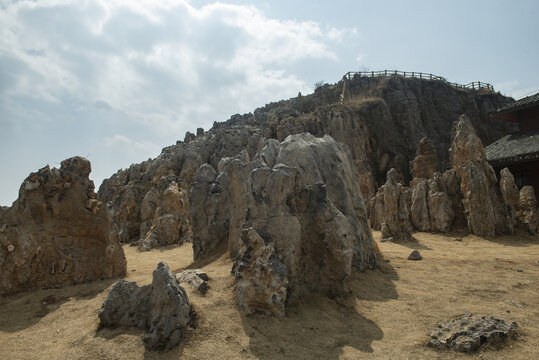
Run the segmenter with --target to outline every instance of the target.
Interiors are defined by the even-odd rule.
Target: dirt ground
[[[457,233],[446,236],[422,233],[414,234],[418,242],[401,244],[379,241],[381,234],[374,232],[382,254],[379,269],[351,276],[347,284],[352,293],[344,299],[331,299],[315,296],[287,309],[287,318],[281,319],[260,315],[249,317],[241,316],[235,304],[233,280],[230,274],[231,262],[225,254],[203,267],[210,277],[210,290],[205,297],[186,287],[189,297],[199,316],[197,329],[188,330],[182,346],[166,353],[146,352],[141,340],[142,330],[120,328],[98,330],[97,314],[114,280],[108,280],[56,289],[37,290],[0,298],[0,359],[275,359],[539,359],[539,238],[521,234],[488,240],[473,236],[462,236]],[[510,321],[516,321],[522,331],[520,337],[503,349],[485,349],[471,356],[445,352],[438,352],[426,347],[427,331],[439,321],[467,311],[488,314]],[[192,251],[190,244],[140,253],[134,247],[124,247],[128,261],[128,280],[144,284],[151,282],[151,274],[159,261],[166,261],[172,269],[181,269],[191,265]],[[418,248],[423,256],[423,261],[408,261],[406,257],[412,248]]]

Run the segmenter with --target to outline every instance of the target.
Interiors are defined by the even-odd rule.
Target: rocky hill
[[[337,141],[348,145],[363,197],[367,200],[373,197],[378,186],[384,183],[387,170],[395,167],[397,178],[407,183],[411,178],[409,162],[414,159],[420,139],[428,137],[434,145],[442,169],[449,167],[449,154],[452,126],[461,114],[467,114],[483,143],[488,144],[514,129],[506,122],[490,119],[487,114],[513,100],[496,93],[484,93],[456,88],[442,81],[402,77],[398,76],[371,78],[357,77],[350,80],[343,80],[333,85],[325,85],[316,89],[314,94],[271,103],[248,114],[234,116],[222,123],[216,122],[209,131],[198,129],[196,134],[186,133],[184,140],[165,148],[158,157],[119,171],[101,185],[97,198],[109,203],[122,242],[144,241],[153,238],[159,238],[166,242],[180,242],[190,237],[188,204],[184,195],[176,197],[176,219],[163,219],[164,214],[154,202],[172,186],[178,186],[178,192],[188,193],[198,168],[206,162],[216,169],[221,158],[235,156],[243,150],[247,161],[260,149],[265,139],[276,139],[281,142],[289,135],[308,132],[319,138],[328,134]],[[345,81],[347,92],[345,100],[341,101]],[[155,236],[155,230],[167,236]]]

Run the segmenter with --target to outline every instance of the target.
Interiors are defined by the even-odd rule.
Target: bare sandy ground
[[[445,236],[416,232],[417,243],[379,243],[382,254],[379,269],[353,275],[348,282],[351,294],[343,299],[331,299],[315,296],[287,309],[287,318],[281,319],[258,315],[246,318],[240,314],[235,304],[233,280],[230,274],[231,262],[224,254],[202,268],[211,276],[209,293],[203,296],[186,287],[187,292],[199,315],[198,326],[187,333],[182,346],[167,353],[146,352],[141,341],[142,330],[117,328],[98,330],[97,314],[114,280],[102,281],[57,289],[31,291],[0,299],[0,359],[311,359],[539,359],[539,238],[521,234],[489,240],[467,235],[457,242],[458,233]],[[426,347],[427,331],[439,321],[466,311],[488,314],[518,323],[523,335],[503,349],[486,349],[472,356],[432,350]],[[190,244],[140,254],[135,248],[125,247],[128,264],[128,280],[145,284],[151,282],[151,274],[159,261],[166,261],[172,269],[181,269],[191,265],[192,251]],[[423,261],[406,261],[411,248],[420,249]]]

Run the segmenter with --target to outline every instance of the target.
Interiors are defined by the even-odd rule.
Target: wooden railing
[[[430,80],[437,80],[442,81],[454,87],[462,89],[481,90],[486,90],[490,92],[494,92],[494,88],[491,84],[479,81],[469,83],[464,85],[450,82],[443,77],[427,73],[417,72],[409,72],[394,70],[385,70],[381,71],[365,71],[353,72],[351,71],[345,74],[343,78],[350,80],[356,75],[367,77],[380,77],[397,76],[401,76],[405,78],[416,78]]]

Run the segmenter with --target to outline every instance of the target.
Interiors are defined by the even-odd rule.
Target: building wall
[[[527,131],[539,129],[539,106],[537,106],[532,108],[523,110],[518,112],[519,124],[519,131],[522,132],[527,132]]]
[[[506,167],[508,168],[515,178],[515,181],[519,187],[519,189],[524,185],[530,185],[534,188],[535,196],[539,203],[539,160],[535,160],[535,161],[523,163],[509,165],[495,168],[496,173],[499,179],[500,170]],[[520,183],[519,179],[524,181],[524,183]]]

